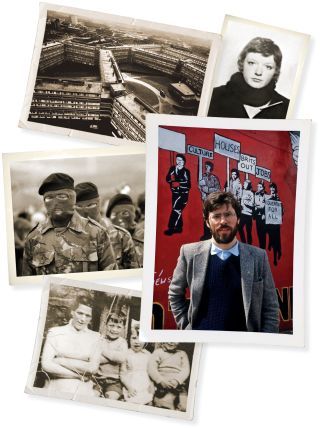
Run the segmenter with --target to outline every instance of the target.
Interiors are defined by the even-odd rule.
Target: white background
[[[154,416],[26,395],[24,390],[32,354],[38,318],[41,293],[40,286],[29,286],[10,287],[8,283],[5,226],[5,212],[2,177],[0,186],[1,276],[0,292],[1,310],[1,388],[1,425],[54,428],[65,426],[82,427],[117,426],[161,427],[179,426],[231,428],[235,426],[249,428],[319,426],[320,342],[320,291],[318,270],[319,258],[317,253],[320,234],[317,220],[320,214],[319,197],[319,175],[316,168],[320,158],[317,136],[319,102],[315,95],[319,92],[319,45],[320,35],[317,2],[309,0],[301,2],[282,2],[275,0],[260,2],[248,0],[223,1],[199,0],[194,2],[163,0],[156,2],[149,0],[124,0],[111,2],[94,0],[69,0],[65,5],[84,8],[214,32],[220,31],[225,13],[311,34],[312,39],[294,112],[293,118],[313,119],[309,181],[306,229],[306,275],[305,279],[306,299],[306,349],[291,349],[282,347],[209,345],[203,348],[194,419],[191,423]],[[90,143],[62,137],[18,129],[17,125],[26,87],[38,16],[38,0],[19,2],[11,0],[3,2],[1,13],[1,151],[5,152],[88,147]],[[102,147],[97,142],[91,145]]]

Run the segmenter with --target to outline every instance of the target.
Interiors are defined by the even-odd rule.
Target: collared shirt
[[[229,258],[232,254],[235,256],[239,256],[239,245],[238,241],[236,242],[234,246],[229,249],[225,250],[222,249],[215,245],[213,241],[212,240],[211,247],[211,255],[217,255],[221,260],[225,260]]]

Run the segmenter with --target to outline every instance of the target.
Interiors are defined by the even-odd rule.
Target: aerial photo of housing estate
[[[137,141],[145,142],[145,121],[147,113],[159,113],[193,115],[197,114],[205,74],[212,40],[179,33],[168,32],[161,28],[124,23],[117,20],[100,21],[52,11],[48,11],[44,36],[28,119],[29,121]]]

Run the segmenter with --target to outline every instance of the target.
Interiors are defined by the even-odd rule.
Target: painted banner
[[[282,223],[282,204],[280,201],[268,199],[265,202],[265,212],[266,218],[265,220],[266,224],[275,225],[281,225]]]

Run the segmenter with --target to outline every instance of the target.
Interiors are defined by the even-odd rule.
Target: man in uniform
[[[94,183],[88,182],[78,183],[75,187],[76,195],[76,209],[81,216],[93,219],[106,229],[110,239],[119,269],[130,269],[139,268],[137,256],[135,249],[134,243],[129,232],[125,229],[117,225],[113,225],[110,219],[102,218],[100,209],[101,209],[100,199],[97,187]]]
[[[135,208],[132,200],[130,196],[125,194],[117,194],[110,199],[107,209],[106,215],[111,221],[114,225],[119,226],[125,229],[130,232],[132,238],[135,246],[135,250],[138,258],[139,267],[142,267],[143,263],[144,234],[144,228],[139,226],[135,221]]]
[[[48,176],[40,186],[38,193],[43,196],[47,214],[46,219],[35,227],[29,234],[26,240],[23,261],[23,276],[69,273],[117,269],[114,253],[108,235],[102,226],[90,218],[84,219],[74,209],[76,197],[73,178],[63,173],[55,173]]]

